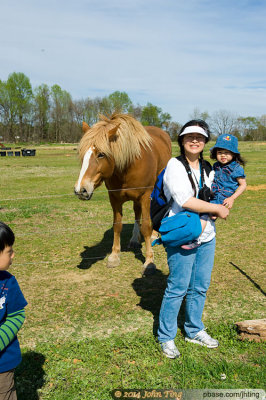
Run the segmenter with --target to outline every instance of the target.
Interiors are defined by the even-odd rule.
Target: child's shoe
[[[181,248],[187,250],[191,250],[200,246],[200,243],[196,240],[192,241],[187,243],[188,244],[181,245]]]

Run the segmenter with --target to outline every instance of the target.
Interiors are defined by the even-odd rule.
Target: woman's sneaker
[[[161,347],[164,355],[167,357],[172,359],[180,357],[180,353],[177,348],[174,342],[174,340],[169,340],[171,341],[166,341],[168,342],[161,343]]]
[[[209,348],[215,348],[219,346],[219,342],[215,339],[213,339],[210,335],[209,336],[205,330],[202,330],[198,332],[194,338],[191,338],[185,337],[185,340],[189,342],[195,343],[200,345],[205,346]]]

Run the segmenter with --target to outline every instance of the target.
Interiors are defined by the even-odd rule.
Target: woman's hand
[[[226,219],[228,217],[229,213],[229,209],[223,205],[218,204],[217,206],[217,210],[216,213],[217,217],[219,217],[223,219]]]

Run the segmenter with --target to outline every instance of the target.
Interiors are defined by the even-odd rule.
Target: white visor
[[[206,137],[208,138],[208,135],[206,131],[202,128],[198,126],[189,126],[185,128],[183,132],[178,136],[180,136],[191,133],[197,133],[201,134]]]

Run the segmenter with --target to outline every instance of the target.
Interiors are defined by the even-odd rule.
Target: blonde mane
[[[79,147],[79,154],[82,159],[89,148],[94,146],[100,152],[106,154],[107,157],[113,157],[117,168],[122,171],[126,167],[132,163],[135,159],[141,157],[141,147],[151,149],[152,138],[151,137],[140,123],[131,116],[126,114],[114,114],[109,118],[103,115],[100,115],[100,121],[95,124],[85,133],[80,142]],[[115,138],[110,140],[108,133],[109,131],[119,125]]]

